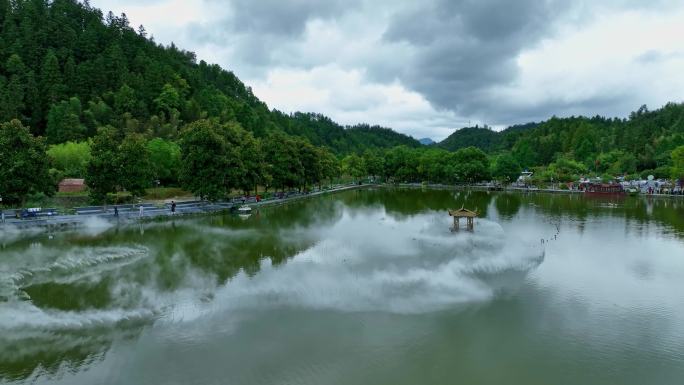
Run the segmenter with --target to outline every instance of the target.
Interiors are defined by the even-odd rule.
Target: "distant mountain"
[[[417,140],[423,145],[431,145],[436,143],[435,141],[430,138],[424,138]]]
[[[409,147],[419,147],[420,143],[412,137],[397,132],[387,128],[365,124],[360,124],[344,127],[323,114],[297,112],[293,114],[286,115],[278,111],[273,111],[277,126],[282,128],[287,134],[306,138],[314,145],[328,147],[338,154],[359,153],[368,149],[389,148],[401,145],[405,145]]]

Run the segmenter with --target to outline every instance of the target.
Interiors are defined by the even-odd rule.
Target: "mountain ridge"
[[[45,137],[50,144],[84,140],[93,136],[99,127],[111,126],[153,137],[175,139],[185,125],[204,118],[216,119],[222,122],[235,121],[256,137],[264,137],[275,130],[306,138],[314,144],[328,147],[338,154],[363,151],[370,147],[387,148],[402,145],[417,147],[420,143],[411,137],[380,126],[361,123],[346,128],[319,114],[298,112],[287,114],[268,107],[233,72],[197,59],[194,53],[179,48],[173,43],[167,46],[159,45],[148,35],[143,26],[133,29],[124,13],[119,17],[110,12],[106,14],[86,2],[63,0],[50,2],[23,0],[0,0],[0,123],[18,118],[35,135]]]

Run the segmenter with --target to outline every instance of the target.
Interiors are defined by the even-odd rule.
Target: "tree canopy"
[[[49,175],[49,160],[45,155],[46,149],[42,139],[33,137],[27,129],[19,120],[15,119],[10,122],[0,125],[0,195],[3,199],[4,204],[22,203],[28,194],[34,192],[52,193],[55,189],[55,182]]]

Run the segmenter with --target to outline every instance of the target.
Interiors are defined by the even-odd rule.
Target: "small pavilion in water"
[[[449,210],[449,215],[453,217],[454,221],[454,224],[451,231],[458,231],[460,228],[460,218],[466,218],[466,229],[473,232],[474,226],[474,218],[478,217],[477,211],[472,211],[462,207],[457,210]]]

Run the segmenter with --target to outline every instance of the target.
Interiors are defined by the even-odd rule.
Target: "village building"
[[[66,178],[59,182],[58,187],[59,192],[69,193],[82,192],[86,190],[85,179]]]

